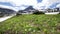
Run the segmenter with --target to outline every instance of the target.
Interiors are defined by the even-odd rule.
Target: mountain
[[[15,8],[15,7],[3,5],[0,5],[0,8],[4,8],[9,9],[16,11],[18,10]]]
[[[36,10],[31,6],[30,6],[26,8],[25,11],[34,10]]]
[[[16,13],[17,12],[11,9],[3,8],[0,7],[0,16],[2,16],[7,15],[5,16],[11,15]]]

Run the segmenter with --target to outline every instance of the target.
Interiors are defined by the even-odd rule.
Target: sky
[[[60,7],[60,0],[0,0],[0,7],[12,9],[18,11],[19,10],[23,10],[29,6],[34,6],[32,7],[39,10],[40,9],[42,9],[53,8]]]

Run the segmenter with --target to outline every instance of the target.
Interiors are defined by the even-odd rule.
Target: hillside
[[[12,18],[0,23],[0,34],[60,34],[60,27],[59,29],[60,25],[60,14],[56,15],[45,15],[41,14],[43,15],[23,15],[15,16]]]
[[[0,17],[6,16],[15,15],[16,13],[17,12],[11,9],[3,8],[0,7]]]

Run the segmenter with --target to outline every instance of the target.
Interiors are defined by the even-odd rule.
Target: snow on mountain
[[[0,5],[0,8],[4,8],[11,9],[16,11],[19,10],[11,6]]]

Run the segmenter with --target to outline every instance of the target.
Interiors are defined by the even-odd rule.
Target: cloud
[[[35,8],[40,9],[44,9],[51,8],[49,7],[54,5],[52,4],[59,3],[60,3],[60,0],[42,0],[42,2],[38,3],[35,7]]]
[[[0,2],[9,2],[9,0],[0,0]]]
[[[12,6],[13,6],[11,3],[7,2],[0,2],[0,5]]]
[[[14,5],[12,6],[19,10],[20,9],[25,9],[27,5],[28,6],[31,6],[29,5],[33,6],[37,5],[37,0],[0,0],[0,2],[5,3],[6,2],[12,4],[10,5]],[[24,5],[24,6],[23,7],[23,5]]]
[[[60,7],[60,4],[59,4],[55,7]]]
[[[15,7],[8,6],[2,5],[0,5],[1,8],[6,8],[11,9],[17,11],[19,10]]]
[[[48,8],[54,4],[58,3],[56,4],[60,3],[60,0],[48,0],[48,5],[47,3],[46,8]]]
[[[12,5],[13,5],[14,8],[18,10],[20,9],[24,9],[28,6],[32,5],[35,9],[42,9],[51,8],[49,7],[54,5],[52,4],[59,3],[60,3],[60,0],[42,0],[42,1],[38,3],[37,0],[0,0],[0,2],[8,2]],[[9,5],[9,7],[10,7],[10,6]]]
[[[42,0],[37,0],[38,3],[42,2]]]
[[[32,5],[32,6],[37,4],[37,0],[16,0],[18,1],[14,0],[12,1],[13,0],[9,0],[11,1],[14,3],[15,3],[16,6],[25,5]]]
[[[13,5],[15,6],[26,5],[36,5],[37,4],[37,0],[0,0],[0,2],[9,2]]]

